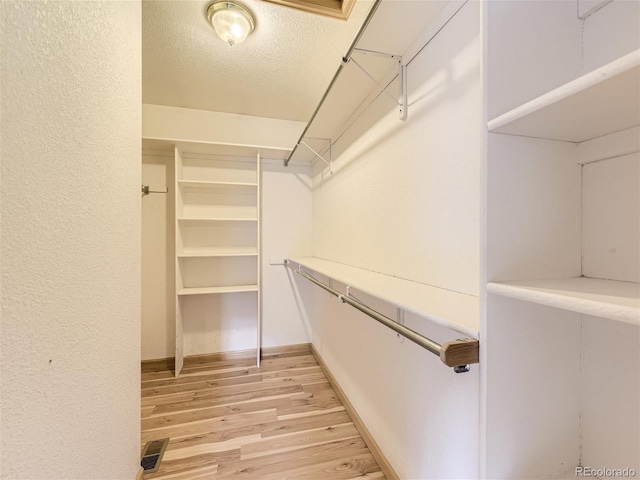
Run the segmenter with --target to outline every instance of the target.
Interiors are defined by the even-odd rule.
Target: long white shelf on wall
[[[308,271],[311,270],[368,295],[373,296],[398,307],[406,311],[428,319],[437,324],[470,337],[479,338],[480,323],[479,316],[479,297],[432,286],[383,274],[313,257],[293,257],[289,259],[292,263],[300,265]]]
[[[636,50],[606,65],[580,77],[497,117],[488,122],[488,128],[491,132],[573,142],[581,142],[638,126],[640,122],[640,50]]]
[[[191,295],[203,295],[214,294],[231,293],[254,292],[258,291],[258,285],[238,285],[236,286],[227,286],[205,287],[189,287],[181,289],[176,293],[180,296]]]
[[[626,282],[583,277],[510,282],[492,282],[487,285],[488,292],[529,302],[632,324],[640,325],[640,283]]]

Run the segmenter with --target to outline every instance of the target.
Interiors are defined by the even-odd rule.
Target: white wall
[[[320,175],[321,163],[316,166],[313,196],[313,252],[314,256],[474,295],[479,293],[480,198],[479,193],[482,144],[482,111],[480,3],[469,1],[408,66],[409,116],[405,123],[398,121],[396,111],[383,94],[337,144],[333,175]],[[312,320],[313,342],[401,479],[474,478],[478,475],[479,369],[475,365],[469,373],[457,375],[436,357],[407,340],[400,342],[395,333],[315,288]],[[421,318],[405,314],[406,325],[441,342],[459,338],[459,334],[436,326]],[[397,308],[353,291],[356,296],[394,319]]]
[[[175,258],[172,248],[175,229],[170,207],[174,197],[167,194],[152,194],[142,197],[142,247],[141,251],[142,271],[141,293],[142,359],[155,359],[173,357],[175,349],[175,312],[173,275],[175,270]],[[173,184],[167,176],[167,166],[173,169],[174,155],[142,155],[142,184],[149,185],[152,190],[163,190],[168,186],[173,189]],[[157,319],[164,319],[160,323]]]
[[[381,95],[369,109],[336,145],[333,176],[324,175],[324,181],[317,170],[324,164],[317,162],[313,196],[314,256],[468,294],[479,295],[479,192],[480,150],[482,142],[482,90],[480,84],[479,4],[471,1],[453,19],[408,66],[409,114],[405,122],[398,121],[396,109],[385,95]],[[363,132],[362,125],[370,127]]]
[[[1,451],[1,478],[30,479],[134,479],[139,467],[140,379],[140,191],[141,13],[140,2],[21,2],[10,0],[1,2],[2,68],[2,206],[2,264]]]
[[[283,266],[270,266],[270,260],[281,260],[291,256],[311,254],[311,167],[291,164],[286,169],[280,160],[263,159],[262,198],[263,342],[264,347],[310,342],[308,319],[303,306],[310,297],[310,287],[305,285],[293,288]],[[168,203],[170,195],[150,195],[142,199],[142,359],[173,358],[175,345],[175,324],[172,299],[173,291],[173,251],[167,248],[173,235],[173,218]],[[185,298],[185,329],[184,333],[185,355],[255,348],[256,339],[255,322],[256,297],[254,293]],[[174,157],[162,154],[142,156],[142,182],[160,190],[173,182],[167,174],[173,167]]]
[[[271,260],[277,261],[294,256],[307,256],[311,254],[312,223],[311,167],[291,164],[287,167],[282,166],[282,162],[271,162],[263,161],[262,178],[262,251],[263,310],[263,322],[262,343],[264,347],[293,344],[306,343],[311,341],[309,318],[304,306],[311,301],[311,285],[298,285],[291,282],[285,267],[280,265],[270,265]]]

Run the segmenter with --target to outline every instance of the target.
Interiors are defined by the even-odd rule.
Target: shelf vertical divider
[[[260,153],[256,153],[256,173],[257,193],[256,197],[257,213],[257,283],[258,287],[257,294],[257,337],[256,360],[256,364],[259,369],[261,361],[262,327],[262,244],[262,194],[261,190],[262,184],[262,179],[261,158]]]
[[[174,251],[175,263],[175,377],[179,375],[183,367],[184,361],[184,344],[183,337],[182,300],[177,293],[183,289],[183,284],[178,254],[183,251],[182,236],[178,219],[182,214],[182,197],[178,182],[183,176],[183,168],[182,153],[176,145],[175,150],[175,160],[173,190],[174,198],[174,213],[175,235]]]

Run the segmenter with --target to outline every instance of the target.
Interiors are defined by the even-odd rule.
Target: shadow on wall
[[[458,29],[455,35],[447,35],[446,48],[440,34],[432,39],[410,62],[407,69],[408,93],[408,115],[405,121],[398,120],[398,109],[382,91],[372,98],[361,114],[350,123],[346,125],[334,140],[334,165],[333,174],[329,174],[329,167],[319,160],[314,163],[314,174],[321,177],[320,184],[345,169],[367,158],[370,154],[410,125],[421,122],[444,104],[458,102],[471,89],[477,88],[481,73],[480,65],[481,59],[479,50],[474,62],[461,61],[454,64],[451,60],[464,53],[467,48],[473,49],[479,35],[479,24],[477,29]],[[395,76],[387,86],[390,91],[400,91],[399,77]],[[318,151],[324,156],[328,156],[328,146]],[[463,8],[452,19],[468,13]],[[437,69],[433,70],[433,64],[438,65]]]

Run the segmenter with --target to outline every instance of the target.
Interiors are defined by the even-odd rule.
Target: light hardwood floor
[[[279,351],[265,352],[259,370],[253,358],[235,358],[231,355],[189,357],[179,378],[174,378],[171,368],[166,361],[144,362],[142,369],[142,446],[152,439],[171,438],[158,473],[145,475],[144,479],[191,480],[285,480],[385,479],[384,475],[312,354],[307,344]]]

